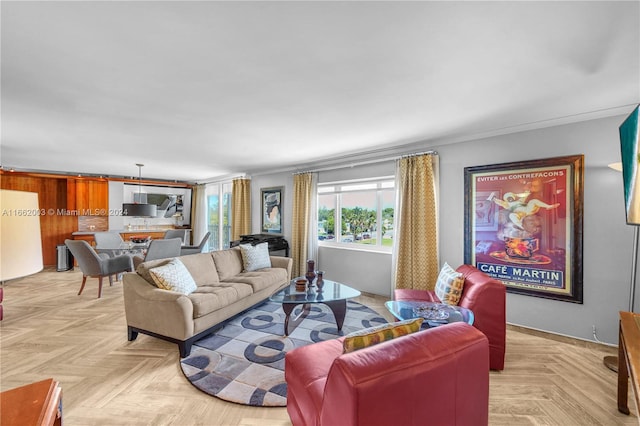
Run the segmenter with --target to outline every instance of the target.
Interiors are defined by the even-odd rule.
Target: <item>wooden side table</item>
[[[3,426],[38,426],[42,425],[47,426],[53,425],[58,426],[62,426],[62,390],[58,382],[51,379],[47,379],[42,381],[34,383],[0,393],[0,424]]]
[[[629,414],[628,401],[628,381],[630,376],[635,399],[636,410],[640,409],[640,383],[638,382],[640,373],[640,314],[635,314],[631,312],[620,311],[619,343],[618,366],[618,410],[625,414]]]

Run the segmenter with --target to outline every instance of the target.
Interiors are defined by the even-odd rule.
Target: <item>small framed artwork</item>
[[[465,263],[472,264],[488,275],[503,282],[508,292],[576,303],[583,302],[582,277],[583,193],[584,155],[570,156],[465,168],[465,213],[464,218],[465,236],[464,253]]]
[[[261,225],[261,232],[264,233],[283,234],[283,218],[282,211],[283,193],[284,187],[272,187],[270,188],[261,188],[261,202],[262,206]]]

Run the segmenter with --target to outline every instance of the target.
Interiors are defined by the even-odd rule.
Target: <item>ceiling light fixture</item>
[[[139,202],[132,203],[123,203],[122,208],[122,212],[123,216],[144,217],[155,217],[157,213],[157,206],[154,204],[150,204]],[[141,192],[141,168],[145,165],[138,163],[136,165],[139,169],[139,175],[138,179],[139,183],[138,200],[142,201]]]

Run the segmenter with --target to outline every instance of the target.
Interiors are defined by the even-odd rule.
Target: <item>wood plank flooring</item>
[[[57,272],[46,270],[33,276],[4,283],[4,320],[0,322],[0,391],[51,377],[59,381],[63,389],[64,420],[66,425],[176,425],[289,426],[290,422],[285,408],[258,408],[229,403],[207,395],[193,387],[184,377],[178,364],[178,350],[176,345],[143,335],[133,342],[127,342],[121,282],[104,286],[102,299],[97,299],[97,279],[89,279],[83,295],[77,296],[81,280],[80,271]],[[507,333],[507,354],[505,371],[490,373],[490,425],[637,425],[636,409],[630,401],[631,415],[625,416],[616,410],[616,375],[601,363],[604,356],[618,353],[615,348],[569,339],[549,338],[510,326]],[[381,297],[362,296],[359,300],[389,318]],[[431,385],[425,384],[425,399]]]

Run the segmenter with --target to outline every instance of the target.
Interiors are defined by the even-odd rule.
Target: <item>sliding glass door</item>
[[[230,248],[231,228],[231,206],[232,186],[231,182],[218,183],[208,184],[206,189],[207,201],[207,215],[208,231],[212,233],[208,243],[211,250],[218,250]]]

